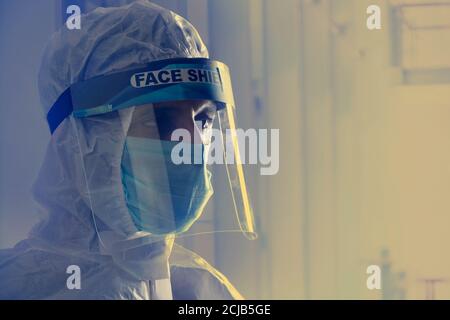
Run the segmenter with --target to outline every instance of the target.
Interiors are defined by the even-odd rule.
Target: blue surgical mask
[[[205,161],[199,162],[194,159],[199,156],[203,159],[204,149],[202,145],[187,144],[186,147],[194,149],[194,146],[203,148],[198,152],[192,152],[192,164],[174,164],[171,157],[173,147],[181,142],[176,142],[134,137],[127,137],[125,144],[121,167],[122,171],[122,181],[124,189],[126,202],[130,213],[137,228],[142,231],[146,231],[155,234],[166,234],[186,232],[200,216],[213,192],[211,181],[211,173],[207,170]]]

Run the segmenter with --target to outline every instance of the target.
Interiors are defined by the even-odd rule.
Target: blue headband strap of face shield
[[[226,104],[234,105],[234,100],[228,66],[221,62],[203,58],[178,58],[157,61],[150,63],[144,67],[90,79],[73,85],[66,90],[53,105],[47,115],[47,119],[52,135],[63,120],[71,115],[80,118],[98,115],[129,107],[161,102],[195,100],[208,100],[216,102],[219,110]]]

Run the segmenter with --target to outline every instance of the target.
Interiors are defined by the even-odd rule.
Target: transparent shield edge
[[[249,194],[245,178],[244,169],[242,165],[242,160],[240,154],[239,142],[236,135],[235,107],[229,104],[226,104],[225,109],[219,112],[218,113],[218,118],[222,141],[224,148],[224,161],[226,165],[227,176],[231,192],[232,199],[238,223],[241,230],[245,237],[250,240],[255,240],[257,235],[254,216]],[[227,160],[227,137],[231,138],[232,151],[234,155],[234,162],[230,164]]]

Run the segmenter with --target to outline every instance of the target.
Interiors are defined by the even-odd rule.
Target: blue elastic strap
[[[49,111],[47,115],[47,121],[52,135],[54,132],[63,121],[72,114],[73,110],[72,100],[70,87],[63,92],[63,93],[54,104]]]
[[[73,84],[65,90],[50,109],[47,115],[48,124],[52,135],[64,120],[71,115],[80,118],[103,114],[136,105],[142,105],[148,103],[157,103],[165,101],[210,100],[217,102],[218,107],[223,108],[226,103],[234,106],[234,101],[228,67],[221,62],[202,58],[176,58],[151,62],[145,66],[105,76],[100,76]],[[170,83],[166,82],[154,84],[150,81],[155,77],[154,72],[167,72],[177,71],[179,76],[172,76]],[[139,75],[143,78],[141,82],[133,84],[133,79]],[[202,77],[196,72],[206,72],[211,72]],[[213,72],[219,80],[214,77]]]

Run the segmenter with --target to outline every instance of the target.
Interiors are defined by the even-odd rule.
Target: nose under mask
[[[127,206],[134,222],[139,230],[159,235],[186,232],[201,215],[205,206],[213,193],[211,182],[211,173],[207,170],[205,161],[194,162],[194,158],[199,156],[204,157],[204,146],[185,143],[185,148],[190,148],[192,156],[191,164],[174,164],[171,157],[173,147],[181,142],[166,141],[137,137],[127,137],[125,144],[121,167],[123,184]],[[194,152],[194,146],[203,148],[198,152]]]

